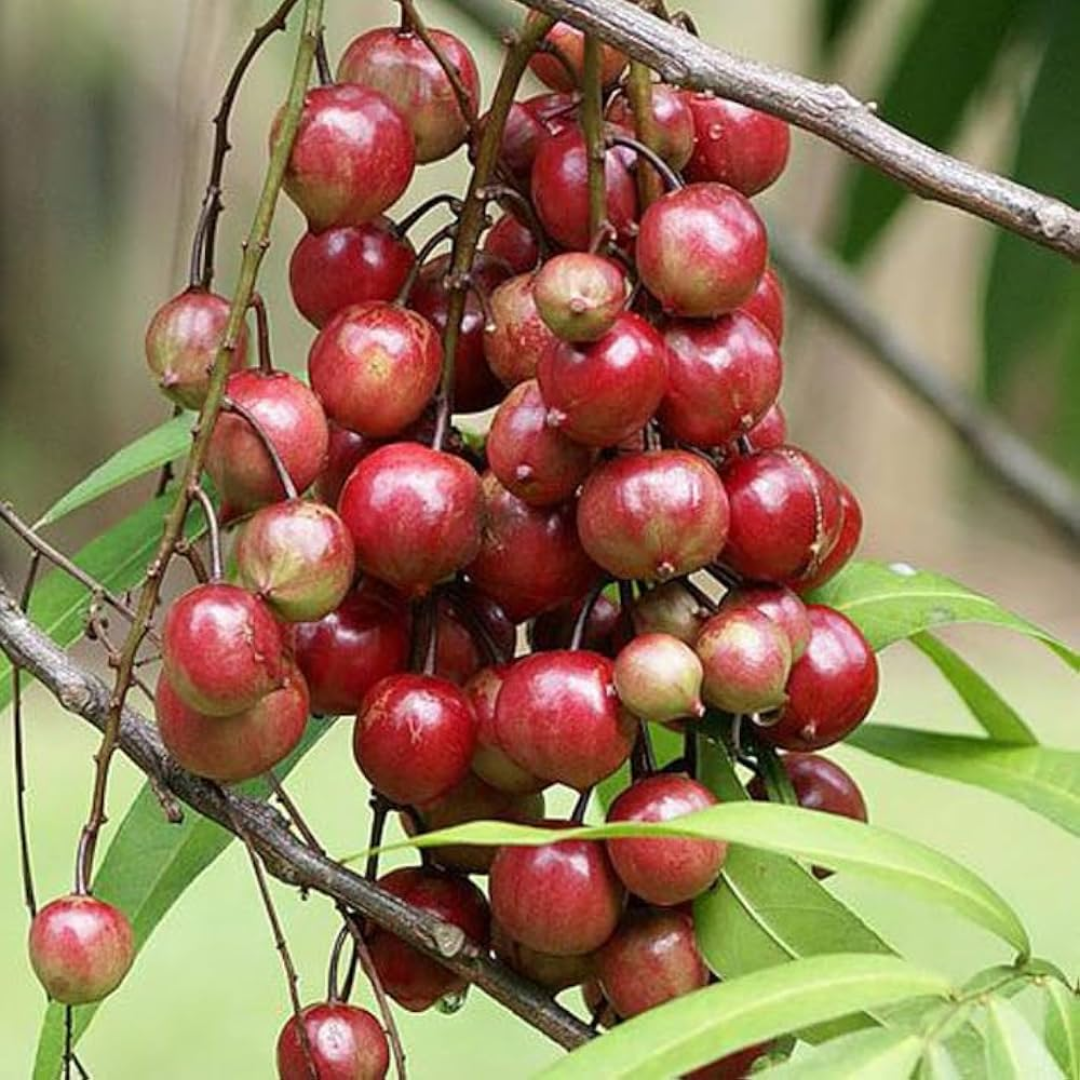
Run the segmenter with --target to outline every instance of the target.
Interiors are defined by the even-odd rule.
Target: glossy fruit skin
[[[634,254],[641,279],[669,315],[688,318],[707,318],[725,314],[746,302],[753,295],[767,264],[767,239],[764,225],[749,201],[735,190],[719,183],[699,183],[669,192],[652,204],[642,215]]]
[[[700,696],[703,674],[701,662],[689,646],[674,636],[666,634],[646,634],[635,637],[622,648],[615,659],[613,677],[616,690],[623,704],[638,717],[646,721],[662,722],[688,717],[700,717],[704,712]]]
[[[309,88],[285,174],[283,188],[307,219],[311,232],[349,225],[362,225],[384,212],[404,193],[412,177],[415,161],[413,137],[407,121],[386,96],[376,90],[353,84]],[[271,147],[275,139],[280,120],[280,112],[271,132]]]
[[[191,287],[170,299],[155,312],[146,330],[145,351],[148,366],[158,380],[159,389],[174,403],[188,409],[199,409],[205,399],[216,354],[222,343],[229,317],[230,303],[225,298],[197,287]],[[248,345],[246,329],[243,325],[230,360],[230,371],[238,371],[247,365]]]
[[[760,420],[747,432],[745,438],[749,443],[752,451],[775,449],[787,443],[788,430],[786,416],[779,402],[773,404]]]
[[[466,683],[464,690],[473,707],[477,722],[477,741],[472,763],[472,771],[495,789],[513,794],[535,793],[543,789],[548,782],[537,777],[510,758],[499,742],[496,723],[496,702],[506,676],[512,665],[508,663],[483,668]]]
[[[787,162],[790,146],[790,133],[787,123],[778,118],[743,105],[705,93],[688,93],[684,95],[692,113],[695,129],[694,149],[685,171],[692,181],[717,181],[728,185],[748,196],[754,195],[771,185],[781,174]]]
[[[842,511],[842,525],[837,539],[815,572],[797,582],[799,591],[804,593],[816,588],[836,575],[851,559],[858,547],[861,538],[863,518],[860,504],[850,487],[842,481],[837,480]]]
[[[873,705],[878,690],[878,666],[875,655],[859,629],[841,613],[821,605],[807,605],[811,626],[811,637],[806,652],[793,666],[787,685],[788,701],[775,724],[759,729],[762,738],[783,749],[793,751],[818,750],[841,740],[863,721]]]
[[[728,502],[723,484],[709,463],[686,451],[662,450],[620,456],[595,468],[585,483],[578,503],[577,524],[582,545],[594,561],[618,578],[654,581],[690,573],[716,559],[728,535]]]
[[[311,706],[304,678],[294,666],[286,671],[283,685],[262,697],[250,708],[230,716],[208,716],[188,707],[176,693],[166,672],[159,675],[155,696],[155,714],[162,742],[179,764],[193,773],[223,784],[239,782],[261,775],[285,758],[297,744],[303,734]]]
[[[542,508],[530,506],[505,489],[493,474],[487,472],[482,479],[484,524],[480,551],[464,570],[475,587],[493,599],[514,622],[519,622],[580,598],[599,579],[600,570],[584,552],[577,535],[575,508],[572,503]]]
[[[710,704],[733,714],[750,714],[766,712],[780,707],[786,701],[785,686],[792,666],[791,645],[787,634],[782,626],[753,606],[721,608],[705,624],[695,646],[704,670],[703,695]]]
[[[613,658],[629,633],[623,623],[620,607],[602,593],[593,603],[587,617],[581,643],[581,648]],[[587,597],[574,604],[565,606],[543,614],[529,624],[528,638],[530,649],[535,652],[566,648],[570,643],[583,604],[589,601]]]
[[[300,500],[291,500],[262,508],[244,525],[235,549],[239,583],[265,601],[278,616],[290,622],[308,622],[320,619],[339,606],[352,584],[355,573],[355,552],[351,535],[336,513],[322,504]]]
[[[627,1019],[708,984],[709,974],[696,943],[692,918],[683,911],[646,909],[628,910],[614,934],[596,954],[596,974],[604,996],[621,1018]]]
[[[660,633],[668,634],[689,645],[695,642],[702,626],[710,613],[680,582],[673,581],[658,585],[641,596],[635,602],[631,614],[633,629],[638,634]]]
[[[783,286],[778,276],[771,266],[766,268],[754,291],[738,310],[757,319],[772,336],[778,345],[782,343],[784,327],[785,300]]]
[[[491,319],[484,328],[483,339],[484,356],[490,369],[504,386],[512,387],[535,376],[536,368],[543,353],[555,340],[555,336],[541,318],[535,303],[534,290],[534,278],[532,274],[519,274],[501,283],[489,297]]]
[[[511,213],[505,213],[495,223],[485,236],[482,247],[482,252],[489,257],[497,259],[506,264],[516,276],[534,270],[539,260],[539,246],[532,231]]]
[[[694,119],[684,93],[673,87],[662,83],[654,83],[651,87],[651,104],[653,139],[653,148],[675,171],[682,171],[693,153],[695,136]],[[634,109],[628,96],[624,93],[615,98],[607,112],[607,119],[611,123],[624,128],[633,135],[636,129]]]
[[[587,955],[604,944],[615,930],[624,906],[625,893],[600,842],[570,839],[533,847],[502,847],[497,851],[488,879],[493,918],[514,939],[532,950],[556,956]],[[547,821],[547,827],[570,824]]]
[[[556,650],[527,656],[516,661],[506,675],[496,701],[495,728],[498,743],[514,761],[533,775],[583,790],[611,774],[628,758],[637,730],[637,721],[621,705],[614,689],[612,660],[583,650]],[[529,944],[509,926],[512,935]]]
[[[379,879],[379,886],[414,907],[461,928],[468,938],[482,947],[488,943],[490,932],[490,913],[483,893],[466,878],[434,869],[407,867],[392,871]],[[414,1012],[424,1011],[444,996],[464,988],[465,980],[387,931],[377,928],[371,934],[369,943],[372,959],[386,991],[402,1007]]]
[[[665,390],[668,364],[666,347],[660,334],[640,316],[627,312],[620,315],[609,332],[595,342],[578,344],[558,341],[543,353],[536,372],[542,396],[549,409],[548,422],[573,440],[594,447],[615,446],[641,429],[657,409]]]
[[[664,430],[679,441],[706,448],[721,446],[740,435],[748,433],[773,405],[780,391],[783,371],[780,353],[773,336],[754,318],[738,311],[711,321],[678,320],[665,327],[664,338],[668,351],[668,384],[657,416]]]
[[[311,385],[331,422],[371,438],[393,437],[422,416],[439,383],[443,359],[442,345],[433,326],[423,316],[392,303],[372,302],[343,309],[318,334],[309,352],[308,369]]]
[[[315,483],[314,492],[321,501],[332,507],[337,505],[342,486],[358,462],[381,445],[380,441],[367,438],[328,421],[328,448],[325,466]]]
[[[534,161],[530,183],[532,201],[544,229],[560,245],[571,250],[584,251],[589,248],[591,239],[588,221],[588,154],[580,128],[570,127],[554,135],[548,135],[540,141]],[[619,156],[608,150],[605,160],[605,184],[608,220],[622,242],[630,236],[630,228],[637,216],[637,198],[634,180]]]
[[[444,679],[426,675],[396,674],[381,680],[364,696],[354,730],[353,748],[356,762],[373,787],[392,801],[405,806],[426,803],[446,795],[467,776],[475,747],[477,722],[469,700],[458,687]]]
[[[714,883],[726,855],[727,847],[725,842],[683,838],[614,838],[605,842],[609,857],[619,877],[630,892],[655,906],[672,907],[692,899]],[[658,774],[636,781],[610,805],[607,822],[659,822],[668,821],[717,805],[717,799],[705,786],[682,774]]]
[[[297,379],[283,372],[267,374],[252,370],[232,374],[226,382],[226,395],[251,412],[277,450],[298,492],[302,493],[314,482],[325,466],[329,443],[329,432],[324,411],[312,391]],[[285,493],[263,444],[244,417],[224,411],[217,418],[207,451],[206,468],[222,498],[221,519],[226,521],[284,497]]]
[[[590,953],[567,956],[556,956],[531,949],[515,940],[497,923],[492,923],[492,942],[495,956],[517,973],[548,990],[553,994],[582,983],[591,977],[595,956]]]
[[[627,299],[626,277],[620,266],[609,258],[584,252],[566,252],[549,258],[535,275],[534,286],[535,304],[540,317],[549,329],[562,340],[573,342],[590,342],[598,340],[610,330],[623,310]]]
[[[575,79],[557,57],[541,51],[534,54],[529,63],[530,70],[546,85],[556,91],[567,93],[578,89],[582,83],[584,68],[584,35],[579,29],[561,22],[555,24],[545,37],[545,41],[558,49],[575,73]],[[603,42],[600,49],[601,83],[607,85],[615,81],[626,67],[627,56]]]
[[[293,301],[302,315],[317,328],[322,328],[338,312],[354,304],[395,300],[415,261],[415,251],[407,237],[398,235],[389,219],[380,216],[361,225],[332,228],[319,233],[308,232],[303,235],[292,252],[289,265],[289,281]]]
[[[757,586],[749,585],[733,590],[724,597],[720,607],[721,612],[751,607],[767,616],[783,628],[790,644],[792,661],[798,660],[805,651],[810,639],[811,628],[806,606],[795,592],[783,586]]]
[[[730,503],[731,516],[729,534],[721,561],[748,579],[794,586],[802,579],[812,577],[837,540],[842,524],[843,514],[838,486],[833,477],[811,455],[794,447],[787,446],[754,453],[730,461],[721,472]]]
[[[116,989],[126,975],[134,958],[134,936],[128,919],[121,910],[92,896],[72,894],[50,901],[35,914],[29,931],[28,946],[30,960],[37,977],[51,998],[65,1005],[76,1005],[100,1001]]]
[[[780,761],[792,784],[800,807],[833,814],[864,822],[868,821],[868,813],[862,793],[852,777],[837,764],[819,754],[805,753],[790,753],[781,755]],[[748,793],[755,799],[767,799],[764,785],[758,777],[747,786]]]
[[[219,582],[197,585],[176,599],[167,610],[162,631],[163,667],[178,694],[190,708],[212,716],[227,716],[251,707],[266,694],[281,685],[285,669],[284,642],[279,625],[264,602],[238,586]]]
[[[311,1004],[302,1010],[301,1017],[319,1080],[383,1080],[389,1070],[390,1052],[387,1038],[377,1019],[368,1011],[342,1002]],[[290,1017],[280,1033],[277,1044],[277,1071],[279,1080],[311,1080],[311,1071],[295,1017]]]
[[[381,91],[394,103],[410,125],[415,141],[417,164],[444,159],[465,142],[469,127],[459,105],[453,87],[435,55],[416,34],[395,28],[378,28],[367,32],[352,41],[343,54],[337,72],[338,82],[357,83]],[[474,110],[478,104],[480,92],[479,74],[471,52],[459,38],[443,30],[431,29],[430,33],[439,49],[457,70]]]
[[[575,123],[579,108],[575,95],[568,93],[545,93],[514,102],[511,106],[503,132],[499,160],[519,180],[527,182],[539,143],[545,135],[556,133]],[[488,118],[486,114],[481,120],[481,130]]]
[[[515,386],[500,405],[493,418],[486,444],[486,453],[491,470],[506,489],[531,506],[540,507],[556,505],[571,498],[590,472],[595,458],[594,450],[570,439],[547,423],[547,410],[537,382],[531,379]]]
[[[342,488],[338,512],[353,535],[359,568],[413,597],[425,595],[430,587],[468,564],[480,551],[480,519],[482,500],[480,478],[468,464],[455,456],[414,443],[393,443],[382,447],[360,461]]]

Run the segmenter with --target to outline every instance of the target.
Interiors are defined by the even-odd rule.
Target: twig
[[[315,63],[320,84],[325,87],[333,84],[334,78],[328,57],[325,36],[325,29],[320,29],[316,45]]]
[[[940,373],[940,367],[922,354],[870,307],[854,277],[835,258],[785,230],[770,225],[770,247],[773,258],[789,282],[864,347],[915,396],[942,420],[953,434],[991,474],[1074,545],[1080,544],[1080,494],[1071,479],[1042,457],[993,413],[979,405],[969,394]]]
[[[940,201],[990,221],[1075,260],[1080,258],[1080,212],[1066,203],[932,149],[877,117],[871,109],[838,84],[827,85],[711,46],[624,0],[517,0],[524,5],[592,33],[656,70],[664,81],[708,91],[776,115],[831,142],[925,198]]]
[[[432,196],[421,203],[412,211],[398,222],[392,226],[393,233],[399,238],[404,238],[419,221],[433,210],[442,205],[446,205],[455,217],[460,213],[463,205],[461,200],[455,195],[443,192]]]
[[[220,530],[214,505],[210,497],[202,486],[197,483],[193,487],[191,493],[193,497],[200,505],[207,523],[209,535],[209,544],[211,561],[210,574],[210,581],[217,582],[221,581],[223,576],[223,562],[221,545]]]
[[[586,147],[587,167],[588,219],[590,248],[602,242],[609,231],[607,224],[606,177],[606,152],[603,117],[601,57],[601,43],[595,35],[590,34],[585,36],[583,66],[583,96],[581,108],[581,124]]]
[[[343,911],[345,925],[353,939],[355,954],[370,985],[385,1026],[395,1064],[395,1069],[399,1080],[407,1080],[405,1051],[390,1003],[360,926],[350,914]]]
[[[626,89],[627,97],[633,111],[635,126],[635,135],[638,142],[649,149],[656,151],[657,126],[653,112],[653,96],[651,72],[648,66],[637,60],[632,60]],[[637,174],[638,198],[642,213],[662,192],[660,178],[653,172],[638,165]]]
[[[35,916],[37,909],[32,867],[26,808],[27,787],[23,735],[22,694],[21,668],[13,663],[11,672],[12,688],[13,755],[16,797],[17,829],[20,859],[21,876],[25,904],[31,919]],[[26,577],[19,601],[21,610],[26,612],[42,555],[35,550],[31,555]]]
[[[268,314],[264,300],[258,292],[253,292],[249,301],[248,305],[255,313],[257,332],[257,350],[259,371],[263,374],[268,375],[274,372],[270,344],[269,321]]]

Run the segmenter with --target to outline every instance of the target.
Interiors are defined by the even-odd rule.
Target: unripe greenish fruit
[[[786,700],[785,686],[791,669],[791,645],[783,627],[754,608],[735,608],[720,611],[704,625],[695,647],[704,671],[703,694],[707,702],[731,713],[748,714],[767,712],[780,707]]]
[[[708,611],[680,581],[669,581],[652,588],[637,599],[632,609],[632,621],[635,632],[642,635],[656,633],[668,634],[689,645],[694,645],[708,616]]]
[[[615,660],[613,677],[616,690],[624,705],[642,720],[661,722],[687,717],[700,717],[704,711],[700,696],[703,674],[701,661],[689,646],[672,635],[657,633],[636,637],[621,650]]]
[[[563,340],[574,342],[591,342],[603,337],[613,326],[626,303],[626,279],[621,267],[603,256],[581,252],[568,252],[551,257],[537,273],[533,282],[533,297],[541,318],[550,330]]]

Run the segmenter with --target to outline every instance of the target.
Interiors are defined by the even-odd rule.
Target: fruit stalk
[[[635,136],[642,145],[656,151],[656,126],[652,111],[652,88],[651,71],[648,66],[637,60],[631,60],[627,90],[635,120]],[[653,170],[644,167],[644,163],[639,161],[637,171],[638,198],[642,213],[663,192],[662,181]]]
[[[602,108],[601,61],[601,42],[595,35],[589,34],[585,36],[583,65],[584,69],[581,121],[587,152],[587,175],[590,247],[594,248],[603,243],[609,230],[607,222],[605,165],[606,154]]]

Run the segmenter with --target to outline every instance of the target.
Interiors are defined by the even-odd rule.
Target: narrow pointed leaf
[[[948,1048],[943,1043],[932,1043],[926,1047],[915,1080],[963,1080],[962,1075],[955,1062]]]
[[[923,1040],[902,1030],[878,1029],[858,1031],[834,1040],[777,1067],[765,1070],[761,1075],[768,1080],[908,1080],[922,1053]]]
[[[1073,989],[1054,980],[1047,980],[1042,984],[1045,996],[1044,1036],[1047,1047],[1057,1064],[1067,1077],[1080,1077],[1080,995]]]
[[[992,996],[986,1007],[986,1074],[993,1080],[1065,1080],[1065,1075],[1059,1068],[1048,1050],[1018,1011],[1003,998]]]

